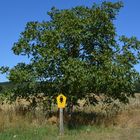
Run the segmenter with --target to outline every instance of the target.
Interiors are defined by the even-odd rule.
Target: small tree
[[[128,102],[128,97],[134,95],[134,84],[138,77],[138,74],[133,66],[139,63],[140,55],[139,51],[140,49],[140,43],[136,37],[128,38],[124,36],[118,37],[115,28],[113,21],[115,20],[118,13],[123,4],[119,2],[114,3],[110,2],[104,2],[99,5],[95,4],[91,7],[78,6],[72,9],[60,10],[53,7],[48,14],[50,17],[50,21],[36,22],[28,22],[24,30],[21,34],[18,41],[14,45],[12,49],[14,54],[19,55],[24,55],[28,56],[30,60],[30,64],[20,63],[11,69],[10,68],[8,77],[10,81],[14,82],[17,85],[14,96],[29,96],[30,94],[34,94],[42,92],[51,99],[55,97],[60,93],[65,94],[68,98],[68,106],[76,104],[78,99],[85,99],[93,93],[96,95],[104,95],[111,100],[119,100],[124,103]]]

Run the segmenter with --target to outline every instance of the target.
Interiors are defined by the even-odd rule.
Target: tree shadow
[[[77,129],[81,129],[82,127],[86,125],[86,126],[89,125],[99,125],[106,124],[108,123],[107,118],[103,113],[99,113],[91,112],[90,113],[84,112],[73,112],[73,114],[71,116],[65,115],[65,119],[64,120],[66,125],[69,130]]]

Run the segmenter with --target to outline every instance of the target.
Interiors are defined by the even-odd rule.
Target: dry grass
[[[65,124],[67,124],[66,130],[65,131],[65,135],[62,139],[67,140],[71,139],[76,140],[80,139],[81,140],[89,140],[93,139],[100,140],[104,139],[105,140],[113,140],[111,139],[118,140],[139,140],[140,138],[140,94],[136,94],[136,98],[134,99],[130,99],[130,104],[126,105],[119,104],[120,108],[116,108],[114,112],[112,106],[113,105],[107,106],[100,104],[95,107],[89,107],[85,108],[80,111],[77,111],[73,114],[72,119],[67,118],[67,116],[65,116]],[[49,136],[49,140],[52,139],[56,139],[56,138],[50,136],[59,134],[56,130],[58,129],[58,116],[56,115],[48,119],[46,119],[42,112],[38,110],[36,110],[36,115],[31,112],[26,112],[26,114],[20,114],[23,110],[18,106],[5,104],[0,106],[0,134],[4,134],[7,130],[11,129],[20,129],[21,131],[26,129],[27,131],[33,128],[39,128],[38,133],[39,136],[40,131],[43,131],[44,139],[39,138],[41,139],[39,140],[46,140],[48,135],[46,131],[44,133],[44,129],[46,129],[51,132]],[[50,126],[52,126],[53,125],[52,131],[51,129],[50,131]],[[44,126],[47,126],[48,128],[44,128]],[[60,139],[58,136],[57,139]],[[53,129],[55,130],[53,133]],[[8,133],[12,133],[11,131]],[[5,140],[9,139],[5,138]]]

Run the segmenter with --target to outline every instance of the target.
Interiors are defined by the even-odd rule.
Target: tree
[[[100,96],[104,95],[110,100],[118,100],[125,103],[128,102],[128,97],[133,96],[134,94],[134,84],[139,76],[138,72],[135,70],[134,65],[139,63],[140,57],[140,41],[135,37],[128,38],[124,36],[117,36],[116,29],[113,22],[116,18],[119,11],[123,6],[122,2],[118,2],[114,3],[110,2],[104,2],[100,5],[95,4],[91,7],[78,6],[71,9],[60,10],[54,7],[47,13],[50,17],[50,21],[34,22],[28,22],[24,30],[20,35],[19,39],[13,46],[12,50],[15,55],[24,55],[29,57],[30,64],[20,63],[11,69],[7,69],[9,80],[17,85],[14,91],[14,96],[21,96],[26,97],[31,94],[35,94],[43,92],[47,96],[49,97],[50,105],[53,98],[54,98],[60,93],[62,93],[68,97],[68,106],[76,104],[78,99],[86,99],[92,94]],[[96,103],[94,99],[89,103]],[[5,71],[4,66],[0,71]]]
[[[4,89],[2,88],[4,87],[0,86],[0,92]]]

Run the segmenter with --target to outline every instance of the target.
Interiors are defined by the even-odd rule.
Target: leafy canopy
[[[118,2],[114,3],[110,2],[104,2],[98,5],[94,3],[92,7],[77,6],[77,7],[70,9],[60,10],[54,7],[47,13],[50,17],[50,21],[34,22],[28,22],[24,30],[20,35],[19,39],[13,46],[12,50],[15,55],[24,55],[29,57],[30,64],[20,63],[11,69],[8,70],[8,76],[9,80],[15,83],[16,87],[14,91],[14,95],[19,96],[29,96],[30,94],[34,94],[42,92],[50,98],[53,98],[60,93],[62,93],[68,97],[68,101],[76,104],[78,99],[88,98],[93,93],[96,95],[103,95],[111,100],[118,99],[123,102],[128,102],[128,97],[134,94],[134,84],[139,75],[135,70],[134,65],[139,63],[140,57],[140,41],[135,37],[128,38],[124,36],[117,36],[115,27],[113,22],[116,18],[119,11],[123,6],[122,2]],[[0,69],[5,72],[6,71],[4,67]],[[91,103],[95,103],[95,101]]]

